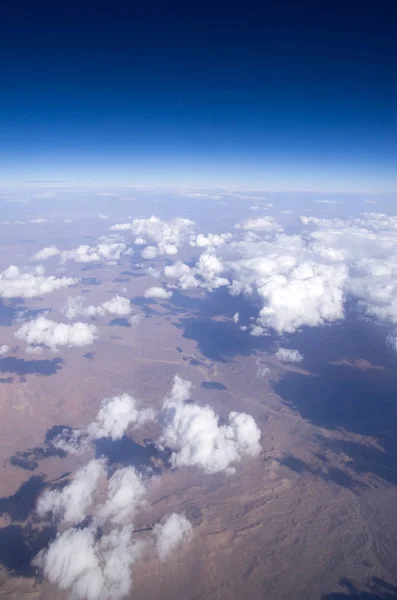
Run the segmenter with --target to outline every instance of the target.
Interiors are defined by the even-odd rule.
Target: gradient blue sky
[[[300,189],[397,191],[397,23],[395,1],[359,2],[284,2],[269,2],[128,2],[97,3],[90,8],[70,3],[19,3],[2,9],[0,32],[0,184],[45,179],[88,181],[101,178],[115,183],[197,185],[235,185],[281,189]]]

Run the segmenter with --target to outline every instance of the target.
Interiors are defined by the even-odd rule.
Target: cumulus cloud
[[[2,344],[4,345],[0,345],[0,356],[5,354],[9,352],[10,351],[10,347],[8,345]]]
[[[66,522],[74,524],[81,522],[87,516],[87,512],[94,500],[94,496],[100,479],[106,476],[105,464],[104,460],[93,460],[77,471],[71,483],[67,485],[61,490],[46,490],[40,497],[37,504],[37,512],[43,518],[47,513],[51,513],[55,516]]]
[[[190,396],[191,385],[175,375],[174,385],[170,395],[166,398],[160,415],[160,419],[162,423],[162,433],[158,442],[172,450],[171,461],[172,467],[195,466],[200,468],[209,473],[229,470],[230,465],[241,460],[242,456],[254,456],[260,453],[260,432],[254,420],[251,416],[244,413],[230,412],[227,425],[219,425],[219,416],[207,405],[202,407],[192,403],[186,403]]]
[[[40,266],[31,271],[23,271],[19,268],[15,266],[11,266],[0,273],[0,297],[7,298],[19,297],[28,298],[39,296],[61,289],[75,285],[79,280],[73,277],[62,277],[58,278],[54,276],[46,276],[44,268]]]
[[[44,248],[33,255],[32,260],[40,261],[45,260],[54,256],[58,256],[60,255],[60,251],[54,246],[50,246],[48,247],[44,247]]]
[[[40,552],[34,563],[41,568],[48,580],[63,590],[70,590],[72,597],[79,600],[120,600],[129,594],[132,587],[132,577],[131,568],[134,563],[142,554],[142,543],[135,540],[133,536],[133,527],[128,525],[101,537],[93,527],[81,529],[70,529],[59,534],[47,550]]]
[[[163,522],[155,525],[153,532],[156,538],[156,545],[157,551],[161,560],[166,560],[170,554],[183,544],[188,542],[192,535],[192,526],[189,520],[184,516],[173,513],[166,518]]]
[[[64,262],[71,260],[80,263],[88,263],[101,262],[103,261],[109,264],[113,264],[120,260],[121,257],[127,255],[131,255],[132,251],[125,242],[118,241],[103,241],[93,246],[85,245],[80,245],[78,248],[61,252],[61,261]]]
[[[60,346],[75,347],[80,347],[92,344],[97,338],[97,329],[95,325],[78,322],[70,324],[60,323],[49,319],[43,316],[41,316],[36,319],[24,323],[15,333],[16,338],[24,341],[27,345],[28,350],[37,349],[44,347],[56,352]]]
[[[397,322],[397,287],[395,283],[397,272],[397,217],[379,213],[366,213],[347,219],[323,219],[316,217],[301,216],[302,229],[293,234],[285,234],[273,218],[249,219],[237,225],[234,234],[219,245],[203,245],[204,250],[193,266],[178,261],[164,268],[165,277],[173,280],[172,285],[184,290],[199,287],[210,290],[226,285],[232,295],[243,294],[252,298],[256,305],[259,301],[261,305],[256,321],[250,328],[251,335],[262,335],[272,329],[280,333],[292,333],[303,326],[315,326],[343,319],[346,299],[355,300],[358,308],[374,319],[395,326]]]
[[[135,516],[137,511],[146,501],[146,488],[142,476],[131,466],[116,470],[108,481],[108,496],[107,500],[99,509],[96,514],[96,517],[100,522],[109,520],[114,524],[125,524],[131,522]]]
[[[240,229],[245,231],[264,232],[273,232],[282,231],[282,227],[280,226],[275,218],[270,216],[265,216],[252,219],[248,219],[240,223],[235,226],[236,229]]]
[[[84,300],[81,296],[73,297],[69,297],[66,305],[62,312],[66,317],[67,319],[71,320],[79,316],[83,316],[90,317],[111,315],[122,316],[127,316],[131,314],[132,310],[131,302],[128,298],[118,295],[117,295],[97,306],[92,305],[86,306],[84,304]]]
[[[63,264],[70,260],[80,263],[85,263],[106,262],[110,264],[117,262],[123,256],[132,254],[132,249],[124,242],[105,238],[98,243],[92,246],[86,245],[81,245],[74,249],[61,251],[54,246],[46,247],[34,254],[32,260],[46,260],[51,257],[55,256],[59,256]]]
[[[172,255],[176,254],[181,245],[188,239],[194,228],[194,222],[188,219],[180,218],[174,218],[168,221],[163,221],[157,217],[153,216],[149,218],[138,218],[129,223],[123,223],[112,226],[111,229],[115,231],[129,231],[136,236],[134,244],[143,245],[147,243],[150,245],[142,253],[143,258],[153,258],[158,255]]]
[[[298,363],[302,361],[304,357],[299,351],[295,349],[280,348],[276,351],[275,355],[278,359],[279,360],[283,362],[291,362]]]
[[[133,467],[116,468],[108,479],[108,470],[105,458],[91,461],[77,471],[71,482],[62,488],[47,490],[40,495],[37,506],[37,514],[43,518],[50,513],[63,524],[73,525],[69,529],[63,530],[47,548],[39,553],[34,562],[49,580],[63,590],[69,590],[73,598],[84,600],[119,600],[129,594],[132,588],[132,566],[142,555],[147,543],[142,542],[134,529],[134,520],[139,510],[147,506],[147,483],[151,473],[142,475]],[[190,402],[193,387],[191,383],[176,376],[170,393],[165,397],[163,407],[159,416],[162,432],[159,442],[172,450],[171,466],[197,466],[212,474],[219,471],[233,472],[231,465],[245,456],[256,456],[260,451],[260,433],[252,417],[244,413],[231,412],[227,424],[219,425],[219,418],[209,406],[200,407]],[[85,430],[65,430],[55,441],[78,451],[87,448],[89,442],[104,436],[115,440],[120,439],[131,425],[137,426],[155,417],[151,409],[138,409],[134,398],[124,394],[103,400],[96,418]],[[161,560],[165,560],[178,548],[192,537],[192,526],[185,516],[173,513],[155,525],[151,537]]]
[[[125,393],[122,395],[104,399],[97,415],[93,422],[88,426],[87,431],[89,435],[92,439],[97,439],[103,437],[107,437],[113,440],[121,439],[129,427],[134,426],[139,426],[155,418],[155,414],[153,410],[149,408],[139,408],[137,400]]]
[[[172,292],[160,287],[152,287],[145,291],[144,296],[146,298],[168,299],[172,296]]]
[[[190,236],[189,245],[193,247],[203,248],[208,246],[215,247],[222,245],[232,237],[231,233],[221,234],[212,234],[210,233],[206,235],[199,233],[200,234]]]

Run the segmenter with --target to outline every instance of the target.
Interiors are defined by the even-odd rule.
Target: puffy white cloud
[[[41,568],[48,579],[62,590],[70,590],[71,597],[83,600],[120,600],[131,592],[132,584],[132,565],[143,553],[145,545],[134,532],[133,522],[138,511],[147,505],[147,488],[143,476],[132,466],[116,469],[105,485],[107,475],[106,460],[92,460],[77,472],[72,481],[62,489],[47,490],[38,498],[37,513],[43,517],[50,512],[64,523],[81,524],[59,533],[54,541],[36,557],[34,564]],[[171,462],[174,467],[185,465],[200,467],[209,473],[233,470],[230,465],[245,456],[256,456],[260,451],[260,432],[251,416],[242,413],[230,412],[228,425],[219,425],[219,418],[209,406],[202,407],[189,403],[193,384],[176,376],[170,393],[165,397],[160,419],[162,433],[159,443],[173,449]],[[103,401],[97,416],[86,430],[65,430],[54,443],[76,452],[87,448],[90,441],[102,436],[120,439],[130,425],[139,425],[155,415],[150,409],[138,409],[133,398],[124,394]],[[164,560],[181,545],[189,541],[192,534],[192,525],[184,516],[172,514],[153,527],[153,537],[160,559]],[[82,528],[83,520],[89,516],[88,525]]]
[[[170,515],[161,523],[156,524],[153,529],[153,532],[156,538],[156,547],[161,560],[166,560],[171,553],[183,544],[189,541],[192,535],[192,526],[189,520],[185,516],[174,513]]]
[[[44,347],[56,352],[59,346],[76,347],[86,346],[93,343],[97,338],[97,329],[95,325],[79,322],[68,324],[56,322],[40,315],[37,319],[26,322],[15,332],[15,338],[25,341],[29,349]]]
[[[91,460],[88,464],[78,470],[71,482],[60,490],[47,490],[40,496],[37,505],[37,511],[40,516],[44,516],[50,512],[55,516],[60,518],[64,521],[74,524],[82,521],[87,516],[87,512],[94,500],[94,496],[100,479],[106,476],[105,460]]]
[[[236,229],[240,229],[245,231],[264,232],[273,232],[271,233],[282,231],[282,227],[280,226],[275,218],[270,216],[264,216],[262,217],[248,219],[240,223],[235,226]]]
[[[302,361],[304,357],[299,351],[295,349],[279,348],[275,354],[275,355],[280,361],[287,362],[293,362],[297,363]]]
[[[83,316],[90,317],[111,315],[122,316],[127,316],[131,314],[132,310],[131,302],[128,298],[118,295],[117,295],[97,306],[92,305],[86,306],[84,304],[84,299],[80,296],[68,298],[66,306],[62,312],[70,321],[78,316]]]
[[[172,291],[168,291],[163,288],[154,286],[156,287],[152,287],[145,291],[144,296],[146,298],[148,298],[169,299],[172,295]]]
[[[167,278],[174,279],[174,284],[182,289],[200,287],[211,290],[223,285],[228,287],[231,294],[251,296],[255,304],[262,303],[256,322],[251,328],[251,335],[262,335],[272,328],[280,333],[293,332],[303,326],[315,326],[344,318],[344,305],[347,298],[358,300],[358,307],[376,320],[393,325],[397,324],[397,287],[395,283],[397,272],[397,217],[378,213],[365,213],[356,217],[345,219],[323,219],[316,217],[301,217],[303,229],[291,235],[284,234],[273,219],[250,219],[238,225],[233,236],[217,247],[207,246],[193,267],[179,261],[165,267],[164,272]]]
[[[236,322],[236,325],[239,321],[239,314],[237,311],[233,316],[232,318],[235,324]]]
[[[70,250],[60,251],[54,246],[46,247],[36,253],[32,258],[34,260],[46,260],[51,257],[56,256],[60,256],[61,262],[66,263],[69,259],[79,263],[91,263],[104,261],[110,263],[117,262],[124,255],[130,255],[133,251],[123,242],[105,238],[104,240],[93,246],[85,245],[81,245],[74,249]]]
[[[249,455],[254,456],[260,453],[260,432],[254,420],[251,416],[244,413],[230,412],[227,425],[219,425],[219,416],[207,405],[203,407],[185,401],[190,397],[191,385],[180,378],[176,376],[171,394],[165,399],[160,418],[162,425],[162,432],[159,442],[172,450],[171,463],[173,467],[188,466],[196,466],[210,473],[229,470],[230,465],[240,460],[244,456]]]
[[[229,233],[225,234],[212,234],[210,233],[206,235],[200,233],[196,235],[191,235],[190,238],[189,245],[193,247],[198,247],[202,248],[207,246],[216,247],[222,245],[232,237],[232,234]]]
[[[153,258],[158,255],[175,255],[182,243],[188,239],[194,228],[194,222],[188,219],[178,218],[174,218],[168,221],[163,221],[157,217],[153,216],[149,218],[138,218],[129,223],[123,223],[112,226],[111,229],[115,231],[129,231],[136,236],[135,243],[140,245],[149,242],[152,244],[142,252],[143,258]]]
[[[0,345],[0,356],[5,354],[9,352],[10,351],[10,347],[8,345],[2,344],[4,345]]]
[[[103,437],[108,437],[114,440],[121,439],[129,427],[134,426],[139,426],[155,418],[155,414],[153,410],[149,408],[139,408],[136,398],[124,393],[122,395],[104,399],[97,415],[93,422],[87,427],[87,432],[91,438],[95,439]]]
[[[0,273],[0,297],[7,298],[20,297],[27,298],[39,296],[52,292],[56,290],[66,288],[76,284],[79,280],[73,277],[62,277],[58,278],[54,276],[46,276],[44,268],[40,266],[31,271],[23,271],[15,266],[11,266]]]
[[[173,265],[167,265],[164,270],[165,276],[168,278],[176,279],[178,283],[178,287],[183,290],[191,288],[198,287],[200,284],[199,280],[195,277],[193,269],[188,265],[180,261],[176,261]]]
[[[32,260],[40,261],[45,260],[54,256],[58,256],[60,255],[60,251],[54,246],[50,246],[48,247],[44,247],[44,248],[33,255]]]
[[[44,574],[50,582],[57,585],[60,589],[65,590],[69,589],[72,597],[78,600],[120,600],[130,593],[132,586],[132,577],[131,568],[133,564],[142,554],[142,543],[134,540],[132,526],[126,526],[120,529],[112,530],[109,534],[100,536],[95,528],[70,529],[59,534],[46,551],[41,552],[35,559],[35,564],[43,569]]]
[[[61,252],[61,262],[72,260],[79,263],[88,263],[101,262],[103,261],[109,264],[113,264],[120,260],[121,256],[132,255],[132,250],[126,243],[119,241],[114,241],[106,239],[93,246],[85,245],[81,245],[75,249]]]
[[[98,510],[95,517],[101,522],[109,520],[114,524],[122,525],[130,522],[135,516],[137,511],[146,501],[146,488],[141,475],[131,466],[116,470],[109,480],[108,485],[108,496],[107,500]]]
[[[156,247],[150,245],[143,249],[141,253],[142,258],[150,260],[151,259],[153,259],[158,255],[158,251]]]

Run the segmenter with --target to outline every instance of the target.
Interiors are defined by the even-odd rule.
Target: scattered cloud
[[[61,490],[54,489],[45,491],[40,497],[37,504],[37,511],[40,517],[45,517],[49,512],[66,523],[77,524],[84,520],[94,500],[96,490],[100,479],[106,476],[105,460],[91,460],[89,463],[77,471],[72,481]]]
[[[253,219],[248,219],[234,226],[236,227],[234,228],[246,231],[263,232],[273,232],[282,231],[282,227],[280,226],[275,218],[270,216],[264,216]]]
[[[84,299],[80,296],[68,298],[66,306],[62,311],[67,319],[71,320],[79,316],[91,317],[112,315],[119,316],[127,316],[131,314],[132,310],[131,302],[128,298],[118,295],[117,295],[97,306],[92,305],[86,306],[84,304]]]
[[[134,467],[131,466],[119,469],[110,477],[108,484],[108,496],[107,500],[99,509],[96,514],[96,518],[101,522],[109,521],[114,524],[122,525],[131,522],[135,516],[138,509],[146,503],[146,488],[142,476],[136,471]]]
[[[153,216],[149,218],[138,218],[129,223],[122,223],[113,225],[110,230],[117,231],[129,231],[136,236],[134,243],[138,245],[142,245],[149,244],[148,248],[145,248],[142,253],[142,257],[147,259],[155,257],[159,255],[172,255],[176,254],[183,243],[188,240],[194,229],[194,222],[188,219],[180,218],[176,217],[168,221],[163,221],[157,217]]]
[[[324,199],[322,200],[316,200],[316,203],[321,204],[333,205],[337,205],[341,203],[335,200],[330,200]]]
[[[3,355],[9,352],[10,351],[10,347],[8,345],[2,344],[4,345],[0,345],[0,355]]]
[[[56,521],[62,523],[62,530],[47,549],[40,551],[33,563],[41,569],[48,580],[63,590],[70,590],[71,597],[83,600],[120,600],[129,594],[133,586],[132,566],[143,554],[148,545],[154,546],[161,560],[165,560],[192,537],[193,527],[185,516],[173,513],[154,525],[152,533],[148,533],[144,543],[134,527],[134,521],[140,509],[150,510],[147,499],[147,487],[151,476],[150,472],[143,475],[130,465],[110,471],[105,459],[90,460],[87,465],[79,469],[71,481],[61,489],[47,489],[40,495],[37,505],[37,514],[43,518],[50,512]],[[209,406],[201,407],[191,403],[192,383],[176,376],[171,392],[165,397],[163,407],[158,416],[162,431],[159,442],[173,451],[171,458],[171,466],[197,466],[209,473],[221,471],[230,473],[234,470],[230,465],[245,456],[254,456],[260,453],[260,433],[252,417],[244,413],[230,412],[228,425],[219,425],[219,418]],[[89,443],[99,437],[105,436],[114,440],[120,439],[131,425],[138,426],[155,417],[155,412],[148,408],[139,409],[133,397],[124,394],[103,400],[96,418],[84,431],[67,429],[54,441],[54,445],[73,451],[87,449]]]
[[[80,347],[92,344],[97,338],[97,329],[95,325],[78,322],[70,324],[61,323],[51,320],[43,316],[41,316],[36,319],[24,323],[15,333],[15,338],[25,341],[28,350],[45,347],[55,352],[60,346],[75,347]]]
[[[132,587],[132,575],[131,568],[135,561],[142,555],[143,545],[134,539],[132,526],[125,526],[100,537],[95,527],[89,527],[78,529],[69,529],[59,534],[46,551],[42,551],[36,558],[35,564],[40,567],[49,581],[63,590],[69,589],[72,597],[78,600],[120,600],[129,594]]]
[[[146,298],[168,299],[172,296],[172,292],[160,287],[152,287],[145,291],[144,296]]]
[[[79,280],[74,277],[66,277],[46,276],[44,267],[40,266],[30,271],[22,271],[18,266],[11,266],[0,273],[0,297],[7,298],[19,297],[26,298],[35,297],[75,285]]]
[[[170,554],[183,544],[188,542],[192,535],[192,526],[189,520],[185,516],[174,513],[167,517],[164,521],[155,525],[153,532],[156,538],[156,548],[161,560],[166,560]]]
[[[203,407],[185,401],[189,399],[192,385],[175,375],[174,385],[170,394],[165,400],[160,415],[160,420],[162,424],[162,432],[159,442],[173,451],[171,457],[171,464],[174,468],[184,466],[196,466],[209,473],[213,473],[221,471],[231,471],[230,466],[246,455],[255,456],[261,452],[260,440],[261,434],[254,420],[251,416],[244,413],[230,412],[227,425],[219,425],[219,416],[207,405]]]
[[[54,256],[58,256],[60,255],[60,251],[54,246],[50,246],[48,247],[44,247],[44,248],[33,255],[32,260],[39,261],[46,260]]]
[[[139,426],[155,418],[155,414],[153,410],[149,408],[139,408],[137,400],[125,393],[121,395],[103,399],[100,409],[95,419],[88,427],[87,432],[92,439],[107,437],[113,440],[121,439],[130,426]]]
[[[278,359],[279,360],[283,362],[290,362],[297,363],[301,362],[304,358],[304,357],[299,351],[295,349],[280,348],[276,351],[275,355]]]
[[[120,260],[121,256],[127,256],[133,253],[132,249],[125,243],[121,241],[115,241],[111,239],[107,239],[92,246],[86,245],[81,245],[74,249],[70,250],[61,251],[54,246],[45,247],[32,256],[32,260],[46,260],[51,257],[59,256],[62,264],[70,260],[79,263],[87,263],[104,262],[112,264]]]

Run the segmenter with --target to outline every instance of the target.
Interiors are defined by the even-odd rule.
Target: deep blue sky
[[[302,189],[359,190],[365,189],[397,191],[397,8],[395,0],[330,2],[326,1],[256,2],[149,2],[142,4],[131,2],[92,3],[91,9],[71,2],[59,3],[22,2],[2,9],[0,31],[0,182],[15,182],[33,179],[105,179],[123,183],[238,184],[244,186]]]

